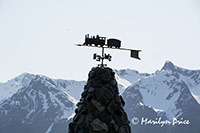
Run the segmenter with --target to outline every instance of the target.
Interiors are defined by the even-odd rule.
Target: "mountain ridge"
[[[189,119],[194,123],[198,123],[200,115],[198,112],[200,107],[200,70],[191,70],[179,67],[175,65],[170,61],[166,61],[163,67],[152,74],[144,73],[140,73],[135,70],[127,69],[115,70],[115,77],[118,83],[118,88],[126,103],[125,109],[128,115],[130,121],[132,122],[132,118],[136,116],[140,118],[143,116],[150,118],[162,117],[164,119],[181,118],[181,117]],[[47,133],[56,132],[65,133],[67,128],[65,124],[69,123],[75,109],[75,105],[80,98],[82,92],[83,92],[86,81],[65,80],[59,79],[54,79],[41,75],[37,75],[26,73],[24,73],[5,83],[0,83],[0,118],[5,120],[5,123],[12,117],[22,124],[20,127],[25,123],[33,124],[29,121],[36,121],[37,116],[32,109],[35,108],[37,113],[41,111],[44,116],[40,115],[39,119],[45,118],[46,119],[50,117],[51,121],[45,122],[49,124],[43,126],[43,131],[38,131]],[[159,126],[154,127],[150,126],[133,126],[131,122],[132,129],[136,132],[144,133],[155,127],[155,133],[163,132],[171,130],[173,129],[166,127],[161,130]],[[48,109],[51,104],[54,111],[55,108],[59,112],[56,116],[55,114],[47,115],[49,111]],[[65,112],[69,109],[64,107],[66,103],[64,101],[70,101],[69,113]],[[15,117],[16,111],[23,112],[19,117]],[[6,129],[0,125],[0,132],[5,133],[1,129]],[[8,126],[14,124],[7,122],[7,126],[11,129],[13,129]],[[194,129],[198,129],[196,125],[191,125]],[[172,130],[179,130],[179,127]],[[52,120],[58,119],[56,122]],[[52,92],[59,92],[57,93],[50,93]],[[50,98],[54,98],[54,101]],[[37,110],[38,107],[41,110]],[[29,127],[27,124],[25,127]],[[39,103],[36,107],[37,102]]]
[[[32,133],[39,132],[45,132],[53,128],[58,123],[64,119],[68,120],[67,119],[71,116],[75,109],[75,101],[66,93],[60,90],[55,84],[52,80],[37,75],[29,81],[29,85],[24,86],[21,88],[14,94],[9,98],[3,101],[0,105],[0,119],[4,122],[0,124],[0,133],[17,132],[28,132]]]

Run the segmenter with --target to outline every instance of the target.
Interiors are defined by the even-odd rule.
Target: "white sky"
[[[122,41],[122,47],[137,49],[142,49],[141,61],[136,60],[129,57],[130,53],[125,51],[105,50],[112,55],[112,62],[108,62],[108,66],[114,69],[119,69],[128,68],[137,70],[140,72],[146,72],[151,73],[161,68],[166,60],[170,60],[177,65],[191,69],[199,69],[200,67],[200,2],[199,0],[0,0],[0,82],[4,82],[16,76],[25,72],[36,74],[40,74],[55,78],[83,80],[87,80],[87,75],[90,69],[98,63],[92,59],[93,53],[97,52],[100,53],[100,49],[86,48],[82,48],[74,46],[75,43],[84,43],[84,35],[88,33],[92,35],[98,34],[104,36],[117,38]]]

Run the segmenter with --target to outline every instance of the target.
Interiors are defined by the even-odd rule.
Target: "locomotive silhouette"
[[[107,37],[101,37],[98,35],[89,37],[89,34],[88,34],[86,35],[85,36],[85,41],[83,45],[90,46],[94,45],[94,46],[98,47],[96,46],[104,47],[102,46],[107,46],[109,48],[120,48],[121,46],[121,41],[117,39],[112,38],[108,39],[105,38]],[[107,40],[107,45],[106,43]]]

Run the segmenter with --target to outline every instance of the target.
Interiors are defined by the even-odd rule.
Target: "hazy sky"
[[[125,51],[105,50],[112,55],[112,62],[108,62],[108,66],[114,69],[119,69],[128,68],[137,70],[140,72],[146,72],[151,73],[161,68],[166,60],[170,60],[177,65],[191,69],[200,69],[200,4],[200,0],[0,0],[0,82],[4,82],[16,76],[25,72],[36,74],[40,74],[55,78],[86,80],[89,70],[98,63],[92,59],[93,53],[101,53],[100,49],[86,48],[75,47],[74,43],[84,43],[84,35],[88,33],[92,35],[98,34],[104,36],[121,39],[122,43],[122,47],[137,49],[142,49],[141,61],[136,60],[129,57],[130,53]]]

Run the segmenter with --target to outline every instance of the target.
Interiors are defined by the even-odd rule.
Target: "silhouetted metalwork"
[[[96,37],[94,36],[89,37],[89,34],[85,35],[85,41],[83,45],[90,46],[92,46],[93,43],[95,46],[99,46],[103,47],[104,46],[106,41],[106,37],[101,37],[97,35]]]
[[[109,39],[108,38],[107,43],[108,48],[113,48],[111,47],[120,48],[121,46],[121,41],[117,39]]]
[[[85,35],[85,42],[82,44],[77,44],[77,46],[86,46],[91,47],[102,48],[102,53],[101,55],[97,55],[96,52],[93,56],[93,59],[100,62],[101,60],[101,64],[100,64],[97,66],[104,67],[107,65],[105,64],[103,64],[104,59],[109,60],[107,61],[111,61],[112,56],[109,54],[105,54],[104,51],[105,48],[115,49],[122,50],[126,50],[130,51],[130,57],[135,58],[140,60],[139,56],[139,52],[142,50],[136,50],[124,48],[121,48],[121,41],[117,39],[114,38],[106,39],[106,37],[102,37],[98,35],[94,36],[89,36],[89,34]]]

